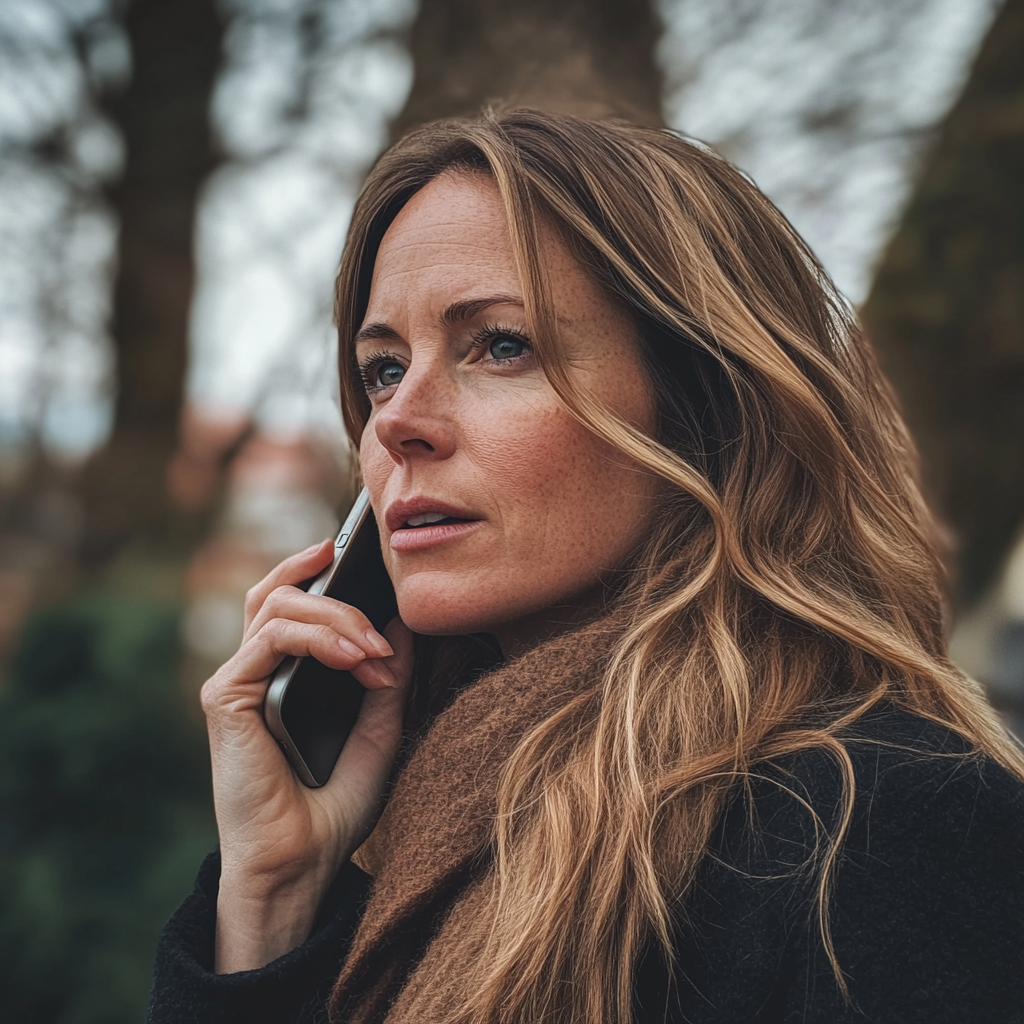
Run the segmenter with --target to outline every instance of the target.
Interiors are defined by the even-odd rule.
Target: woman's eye
[[[394,362],[389,362],[379,365],[374,374],[376,387],[389,387],[399,383],[403,378],[405,374],[405,367],[398,363]]]
[[[496,360],[508,360],[524,354],[527,350],[527,344],[522,340],[509,335],[504,335],[496,338],[490,343],[488,351],[491,357]]]

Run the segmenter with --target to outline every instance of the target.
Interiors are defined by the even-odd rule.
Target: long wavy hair
[[[505,768],[498,795],[490,905],[472,957],[459,962],[466,997],[451,1009],[450,1022],[629,1022],[636,960],[652,941],[671,959],[673,909],[685,900],[729,792],[752,779],[758,763],[807,748],[825,748],[841,767],[846,791],[837,826],[826,829],[818,860],[820,928],[840,986],[845,985],[829,937],[827,902],[835,865],[853,809],[854,779],[843,731],[881,700],[948,726],[1024,780],[1024,760],[976,686],[949,661],[944,636],[943,572],[934,525],[919,491],[915,452],[890,390],[850,309],[796,231],[750,180],[706,148],[664,130],[515,109],[473,120],[433,123],[403,138],[373,168],[355,209],[336,290],[343,402],[347,430],[357,446],[370,412],[354,359],[353,338],[365,313],[376,252],[388,226],[411,196],[444,171],[490,174],[502,196],[536,355],[558,397],[583,424],[666,482],[663,513],[625,584],[629,622],[592,699],[574,702],[523,738]],[[615,416],[582,388],[561,353],[549,285],[537,254],[540,222],[552,223],[585,269],[633,315],[660,411],[657,436],[647,436]]]

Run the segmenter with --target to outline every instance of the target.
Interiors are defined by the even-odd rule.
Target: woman
[[[330,560],[328,542],[285,561],[249,594],[244,644],[204,688],[221,844],[161,939],[150,1009],[151,1021],[558,1022],[1024,1021],[1024,760],[978,691],[947,659],[933,527],[915,485],[912,447],[863,338],[820,266],[774,207],[740,174],[703,148],[651,129],[518,110],[468,123],[436,123],[402,140],[373,169],[355,211],[337,288],[343,411],[378,520],[401,615],[380,637],[357,609],[295,589]],[[323,790],[301,787],[263,726],[260,710],[268,676],[283,655],[309,655],[354,673],[368,690],[359,722]],[[496,637],[505,663],[485,671],[473,634]]]

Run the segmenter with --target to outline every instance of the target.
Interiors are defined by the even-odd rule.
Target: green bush
[[[176,610],[139,601],[95,599],[38,613],[29,623],[0,699],[0,1005],[8,1024],[115,1024],[142,1019],[155,941],[163,922],[190,887],[196,867],[215,841],[207,756],[200,726],[188,716],[178,679],[179,625]]]

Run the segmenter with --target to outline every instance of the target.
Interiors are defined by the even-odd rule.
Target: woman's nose
[[[418,368],[410,366],[394,392],[377,412],[374,425],[377,438],[397,463],[412,458],[444,459],[451,455],[455,447],[454,396],[446,380],[429,366]]]

